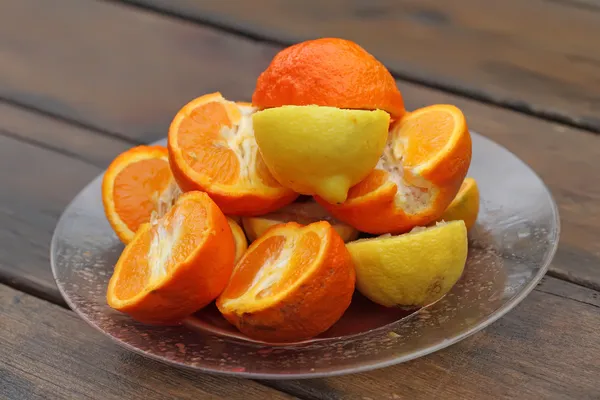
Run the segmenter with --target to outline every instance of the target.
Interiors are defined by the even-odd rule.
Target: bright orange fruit
[[[183,191],[201,190],[206,192],[219,206],[226,215],[261,215],[277,209],[293,201],[298,196],[293,191],[282,186],[273,178],[265,165],[254,138],[251,115],[256,109],[246,103],[236,103],[224,99],[220,93],[212,93],[198,98],[185,105],[176,115],[170,126],[168,137],[169,158],[173,174]]]
[[[403,100],[393,77],[383,64],[357,44],[351,41],[337,38],[322,38],[307,41],[285,48],[276,55],[266,70],[259,76],[252,99],[253,104],[261,108],[279,107],[285,105],[315,105],[351,109],[385,110],[394,118],[401,118],[405,111]]]
[[[464,179],[470,165],[472,152],[470,134],[463,114],[456,106],[446,105],[434,105],[411,112],[392,125],[386,148],[377,166],[366,179],[350,189],[347,201],[341,204],[330,204],[317,197],[316,198],[331,214],[361,231],[376,234],[390,233],[397,234],[406,232],[417,226],[423,226],[440,218],[457,193]]]
[[[116,265],[108,286],[107,301],[110,307],[127,314],[139,322],[151,324],[174,324],[213,301],[224,289],[231,275],[234,266],[235,248],[234,240],[227,219],[218,207],[204,192],[190,192],[180,196],[173,207],[161,218],[152,223],[142,224],[133,239],[125,248]]]
[[[276,343],[299,341],[313,337],[329,329],[343,314],[350,304],[355,284],[355,271],[350,255],[341,238],[327,221],[321,221],[305,226],[292,222],[273,227],[251,245],[236,266],[227,287],[217,300],[217,306],[225,318],[246,335],[257,340]]]
[[[141,224],[149,222],[153,214],[158,217],[165,213],[179,194],[179,189],[171,173],[169,166],[167,149],[161,146],[137,146],[121,154],[113,160],[104,175],[102,186],[102,198],[106,217],[117,235],[124,243],[128,243],[133,237]]]

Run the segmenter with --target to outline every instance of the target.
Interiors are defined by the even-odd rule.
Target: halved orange
[[[275,225],[287,222],[297,222],[304,225],[323,220],[329,222],[344,241],[347,242],[357,239],[359,233],[355,228],[336,219],[332,216],[319,204],[312,199],[305,202],[295,202],[283,207],[276,211],[262,216],[252,217],[243,217],[242,221],[245,232],[251,242],[261,236],[270,228]]]
[[[170,126],[168,137],[168,146],[171,168],[176,179],[183,191],[199,190],[205,191],[219,206],[226,215],[261,215],[277,209],[293,201],[298,196],[293,191],[282,186],[271,176],[258,150],[254,137],[251,115],[257,110],[247,103],[237,103],[226,100],[219,92],[202,96],[186,104],[176,115]]]
[[[180,196],[173,207],[161,218],[152,223],[142,224],[132,241],[126,246],[116,265],[108,286],[107,301],[109,306],[128,315],[140,322],[151,324],[174,324],[213,301],[224,289],[231,275],[234,266],[235,248],[232,232],[224,215],[215,203],[203,192],[190,192]]]
[[[102,199],[106,217],[117,235],[125,244],[131,240],[141,224],[149,222],[153,214],[157,217],[165,214],[180,193],[179,189],[170,171],[167,148],[160,146],[148,146],[142,145],[130,149],[116,157],[110,165],[104,175],[102,185]]]
[[[374,234],[392,233],[397,234],[407,232],[416,226],[423,226],[440,218],[457,193],[465,177],[470,165],[472,152],[470,134],[463,114],[457,107],[450,105],[433,105],[409,113],[392,125],[385,150],[377,166],[366,179],[350,189],[347,200],[341,204],[330,204],[317,197],[316,198],[332,215],[362,231]]]
[[[329,329],[343,314],[350,303],[355,285],[355,270],[350,255],[341,238],[328,222],[322,221],[303,226],[294,222],[274,226],[253,243],[236,266],[227,287],[217,300],[217,306],[225,318],[250,338],[267,342],[278,343],[298,341],[313,337]]]
[[[439,220],[447,221],[458,220],[464,220],[467,229],[470,229],[475,223],[478,216],[480,202],[478,186],[474,178],[467,177],[463,182],[458,193]]]

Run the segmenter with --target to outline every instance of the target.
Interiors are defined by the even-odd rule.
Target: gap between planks
[[[575,118],[557,110],[539,108],[517,99],[506,98],[498,98],[473,88],[454,85],[448,81],[443,81],[413,74],[407,71],[400,72],[396,70],[389,70],[395,79],[472,100],[488,105],[499,107],[532,117],[549,121],[575,128],[582,129],[595,134],[600,133],[600,127],[591,122]],[[189,15],[182,11],[166,9],[156,5],[143,3],[138,0],[95,0],[155,13],[168,17],[214,29],[231,35],[240,36],[248,40],[280,47],[287,47],[303,40],[296,37],[283,40],[264,34],[233,26],[218,18],[212,18],[208,16]]]

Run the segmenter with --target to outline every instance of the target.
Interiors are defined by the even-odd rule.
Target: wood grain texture
[[[72,312],[0,284],[0,319],[2,323],[0,336],[0,398],[13,400],[46,399],[156,400],[179,399],[292,399],[292,397],[249,380],[213,376],[174,368],[135,354],[119,346],[89,326]]]
[[[448,1],[426,0],[344,0],[291,2],[286,0],[221,0],[126,0],[126,2],[141,5],[279,44],[288,44],[317,37],[332,36],[354,40],[365,47],[384,62],[397,77],[537,115],[600,131],[600,43],[590,38],[600,37],[600,2],[588,0],[514,0],[496,1],[460,0]]]
[[[42,0],[22,0],[8,3],[0,14],[0,34],[8,38],[0,69],[0,94],[77,122],[139,141],[155,140],[165,135],[170,121],[177,109],[188,100],[212,90],[220,90],[231,99],[241,100],[250,98],[258,74],[267,65],[278,48],[162,16],[117,3],[69,0],[57,0],[51,4]],[[596,173],[600,150],[600,138],[579,130],[446,93],[401,81],[400,85],[409,108],[436,103],[453,103],[461,107],[466,114],[470,127],[505,146],[524,160],[548,183],[559,205],[563,223],[561,245],[551,269],[553,275],[600,290],[600,242],[593,238],[600,236],[600,178]],[[69,43],[65,45],[48,47],[48,43]],[[103,29],[108,32],[102,36],[94,33]],[[23,24],[33,28],[22,31]]]
[[[38,115],[10,105],[0,104],[0,202],[0,281],[14,286],[27,288],[28,292],[57,303],[62,303],[62,298],[54,283],[49,265],[49,245],[55,225],[63,210],[75,195],[108,164],[118,154],[131,146],[127,143],[92,132],[51,118]]]
[[[274,387],[296,394],[300,397],[317,400],[412,399],[458,399],[462,400],[507,399],[543,399],[572,400],[595,399],[600,398],[600,387],[597,382],[600,369],[598,358],[600,351],[600,308],[596,299],[594,304],[571,300],[534,290],[524,302],[482,332],[446,349],[410,362],[371,372],[332,378],[303,381],[282,381],[274,383]],[[584,298],[597,297],[597,292],[552,278],[547,278],[541,286],[553,286],[560,291],[570,292],[577,291]]]
[[[225,35],[220,32],[114,4],[88,0],[58,0],[50,2],[43,0],[21,0],[2,3],[0,15],[0,37],[4,38],[0,44],[0,97],[72,120],[100,130],[146,142],[165,136],[171,119],[183,105],[194,98],[207,92],[220,91],[227,97],[242,100],[249,100],[255,85],[255,78],[266,65],[276,50],[272,48]]]

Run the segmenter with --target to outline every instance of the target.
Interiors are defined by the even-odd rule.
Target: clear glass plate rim
[[[509,153],[538,179],[545,191],[550,203],[554,220],[556,238],[549,249],[537,274],[517,293],[486,319],[467,330],[435,345],[400,356],[353,367],[343,367],[330,371],[318,371],[307,373],[275,374],[212,369],[200,366],[193,366],[163,357],[140,349],[111,335],[99,327],[83,313],[78,308],[67,294],[57,277],[58,275],[54,252],[58,239],[56,234],[64,222],[64,218],[68,211],[86,189],[103,176],[104,170],[78,192],[64,209],[55,227],[50,244],[50,263],[54,279],[61,295],[71,310],[89,325],[124,348],[142,356],[150,358],[165,364],[193,371],[217,375],[253,379],[281,380],[321,378],[366,372],[395,365],[419,358],[443,349],[457,343],[489,326],[505,315],[529,295],[545,275],[556,252],[559,242],[561,226],[558,208],[551,192],[539,175],[527,164],[508,149],[483,135],[479,134],[475,131],[470,130],[471,134],[498,147]]]

